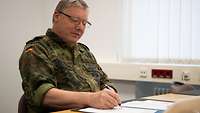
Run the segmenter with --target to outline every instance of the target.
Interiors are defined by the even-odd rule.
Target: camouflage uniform
[[[100,90],[104,88],[106,83],[112,87],[113,87],[108,79],[106,74],[105,74],[97,63],[94,57],[90,51],[89,51],[88,47],[78,42],[74,47],[70,47],[65,43],[54,33],[49,29],[46,34],[47,35],[37,37],[32,40],[28,41],[20,58],[19,65],[21,76],[23,81],[22,86],[25,93],[25,96],[28,101],[28,113],[44,113],[46,112],[42,105],[43,98],[46,92],[50,89],[55,87],[60,89],[72,91],[95,92]]]

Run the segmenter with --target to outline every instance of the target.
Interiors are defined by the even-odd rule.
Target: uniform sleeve
[[[36,107],[41,107],[42,105],[43,98],[47,91],[52,88],[55,87],[56,87],[56,80],[53,75],[53,67],[45,52],[41,47],[33,46],[26,49],[25,49],[20,58],[19,65],[19,67],[22,79],[22,84],[24,92],[29,104]]]
[[[86,51],[86,55],[85,56],[91,60],[88,62],[96,64],[95,65],[95,69],[92,70],[96,70],[100,75],[100,88],[101,90],[107,87],[106,86],[105,84],[106,84],[111,87],[117,92],[117,90],[111,82],[108,77],[106,73],[105,73],[97,62],[96,59],[93,54],[92,54],[87,46],[83,44],[79,43],[80,44],[83,49],[84,47],[83,51]]]
[[[109,79],[107,75],[105,72],[103,72],[102,68],[97,64],[98,65],[98,68],[101,72],[102,73],[101,79],[100,79],[100,88],[101,90],[103,89],[106,88],[106,85],[107,85],[111,87],[115,90],[115,92],[118,92],[117,90]],[[105,84],[107,84],[105,85]]]
[[[109,79],[106,73],[105,73],[97,62],[93,54],[90,52],[90,55],[95,62],[97,66],[98,71],[101,73],[100,82],[100,88],[101,90],[107,87],[105,86],[107,85],[111,87],[115,90],[116,93],[117,91],[117,90]]]

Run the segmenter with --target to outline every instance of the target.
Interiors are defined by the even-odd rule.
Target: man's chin
[[[75,36],[73,36],[65,40],[66,43],[71,44],[76,44],[80,38],[81,37]]]
[[[71,45],[72,44],[76,44],[77,43],[79,39],[74,39],[76,40],[70,40]]]
[[[73,39],[71,41],[75,43],[77,43],[80,38],[81,37],[73,37]]]

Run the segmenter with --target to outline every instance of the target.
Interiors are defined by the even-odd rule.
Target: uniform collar
[[[48,29],[46,33],[47,36],[51,38],[49,39],[51,39],[63,47],[66,47],[70,49],[71,50],[75,50],[73,49],[78,47],[75,47],[79,44],[75,44],[74,46],[71,46],[66,43],[61,39],[63,38],[60,38],[57,34],[52,31],[52,29]]]

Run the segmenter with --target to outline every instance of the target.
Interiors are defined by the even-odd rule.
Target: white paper
[[[95,113],[154,113],[158,110],[141,109],[135,108],[120,107],[116,107],[113,109],[102,109],[88,108],[82,109],[78,111],[84,112]]]
[[[151,109],[166,110],[167,108],[173,104],[173,102],[160,101],[150,100],[146,100],[144,101],[133,101],[124,103],[120,106],[132,107],[141,108]]]

